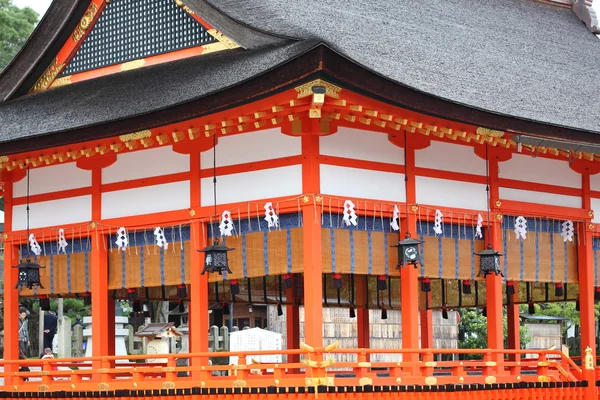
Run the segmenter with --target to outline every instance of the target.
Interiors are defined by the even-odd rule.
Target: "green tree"
[[[39,17],[35,11],[28,7],[22,9],[14,5],[11,0],[0,0],[0,71],[4,69],[23,46],[29,37],[38,21]]]
[[[479,310],[475,309],[459,309],[460,318],[459,329],[459,348],[464,349],[484,349],[488,347],[487,342],[487,318],[481,314]],[[531,339],[528,334],[526,327],[520,325],[520,343],[522,349]],[[503,326],[505,342],[504,347],[508,347],[507,336],[508,338],[508,327],[506,314],[503,315]],[[479,359],[482,355],[473,355],[465,358]]]

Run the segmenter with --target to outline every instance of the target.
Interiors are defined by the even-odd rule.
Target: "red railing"
[[[471,384],[476,383],[506,383],[522,381],[537,382],[559,382],[578,381],[583,379],[582,369],[559,350],[417,349],[338,349],[334,344],[324,348],[313,348],[303,344],[301,349],[295,350],[120,356],[38,360],[0,361],[4,371],[0,373],[5,382],[0,390],[11,391],[69,391],[143,389],[260,387],[279,386],[286,387],[317,386],[413,385]],[[298,363],[267,364],[248,362],[264,355],[300,356],[303,360]],[[479,355],[481,360],[447,361],[435,361],[435,355]],[[404,360],[399,362],[369,362],[370,357],[376,354],[401,355]],[[238,365],[209,365],[209,358],[238,356]],[[347,362],[336,362],[333,358],[335,354],[353,355],[357,361]],[[536,358],[524,358],[525,354],[536,354]],[[184,359],[189,365],[178,366]],[[147,362],[159,358],[159,363]]]

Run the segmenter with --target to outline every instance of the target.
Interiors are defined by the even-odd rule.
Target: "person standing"
[[[57,318],[53,311],[50,311],[44,314],[44,348],[52,348],[53,340],[56,333],[57,327]]]
[[[30,343],[27,319],[27,311],[22,308],[19,311],[19,329],[18,333],[19,341],[19,347],[21,351],[25,357],[29,357],[29,347]]]

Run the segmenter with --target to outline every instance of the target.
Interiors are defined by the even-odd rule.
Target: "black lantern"
[[[232,273],[228,266],[227,252],[235,249],[229,248],[225,246],[220,244],[216,239],[211,246],[207,247],[202,250],[197,251],[205,253],[205,259],[204,268],[202,274],[206,272],[213,273],[218,272],[220,276],[224,272]]]
[[[413,239],[407,234],[405,239],[390,247],[396,247],[398,250],[398,264],[397,269],[399,269],[407,264],[412,264],[416,269],[420,262],[420,256],[419,245],[423,243],[423,241]]]
[[[499,253],[493,249],[491,245],[488,245],[488,248],[480,252],[474,254],[480,257],[480,270],[479,275],[484,274],[482,275],[486,276],[491,273],[498,275],[503,275],[501,270],[500,261],[500,257],[504,255]]]
[[[14,267],[19,269],[17,285],[16,284],[15,288],[21,288],[25,287],[31,289],[36,286],[43,288],[43,286],[40,281],[40,268],[46,268],[32,261],[30,257],[25,258],[27,259],[21,261],[21,263]]]

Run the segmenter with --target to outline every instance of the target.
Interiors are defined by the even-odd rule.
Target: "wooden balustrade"
[[[314,348],[305,345],[297,350],[228,352],[218,353],[219,357],[238,357],[237,365],[204,365],[190,362],[191,366],[177,366],[177,360],[208,359],[215,353],[171,354],[160,355],[160,362],[152,363],[147,359],[156,359],[158,355],[140,355],[34,360],[0,361],[0,365],[6,370],[14,371],[27,366],[35,371],[1,372],[5,384],[0,390],[12,392],[19,391],[65,391],[143,389],[262,387],[372,386],[425,385],[455,385],[530,382],[575,382],[583,380],[583,370],[559,350],[422,349],[338,349],[331,345],[326,348]],[[301,363],[264,364],[245,361],[265,355],[300,355]],[[370,362],[372,354],[403,355],[414,354],[411,362]],[[435,361],[435,356],[448,354],[481,355],[482,359],[457,361]],[[335,362],[334,354],[356,355],[356,362]],[[192,380],[193,371],[198,371],[199,380]],[[525,354],[537,355],[533,358],[524,358]],[[17,365],[17,368],[5,368],[9,365]],[[92,365],[102,365],[97,370]],[[415,376],[411,371],[420,371]]]

